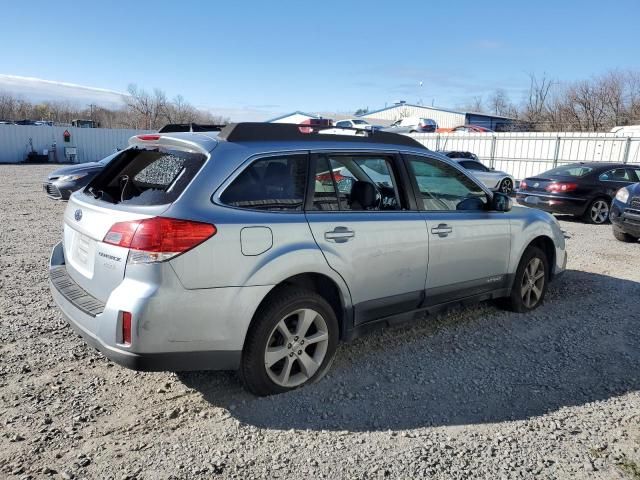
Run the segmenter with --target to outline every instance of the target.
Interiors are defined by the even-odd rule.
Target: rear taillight
[[[522,180],[519,185],[519,189],[522,190],[526,190],[528,186],[526,182],[527,181]]]
[[[570,192],[576,190],[578,186],[576,183],[568,182],[553,182],[546,186],[544,190],[554,193]]]
[[[131,336],[132,314],[129,312],[122,312],[122,343],[127,345],[131,345]]]
[[[137,136],[138,139],[144,141],[155,141],[159,140],[161,136],[156,134],[143,134]]]
[[[190,250],[217,233],[215,225],[199,222],[160,217],[155,217],[146,219],[126,222],[119,222],[113,225],[104,238],[103,242],[131,249],[128,261],[130,263],[146,263],[163,261]]]

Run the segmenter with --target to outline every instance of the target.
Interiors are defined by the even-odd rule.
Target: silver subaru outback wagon
[[[542,211],[513,206],[508,196],[492,192],[449,159],[428,150],[409,137],[385,132],[368,132],[364,135],[343,135],[280,124],[242,123],[225,127],[221,132],[141,134],[84,189],[73,194],[65,210],[63,241],[54,247],[49,264],[52,296],[72,327],[90,344],[121,365],[138,370],[181,370],[238,369],[247,388],[259,396],[283,392],[317,380],[328,370],[339,342],[354,338],[377,326],[424,317],[452,305],[496,298],[516,312],[526,312],[541,305],[549,282],[564,271],[566,260],[564,237],[554,217]]]

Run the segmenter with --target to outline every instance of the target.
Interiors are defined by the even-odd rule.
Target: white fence
[[[509,172],[517,179],[533,176],[560,164],[583,161],[593,161],[631,163],[640,163],[640,137],[625,137],[610,133],[496,133],[456,134],[446,133],[412,134],[411,136],[432,150],[456,151],[454,150],[474,152],[486,164],[497,169]]]
[[[142,133],[149,133],[145,130],[88,128],[14,125],[0,125],[0,163],[14,163],[24,161],[28,153],[34,149],[39,155],[45,150],[51,150],[55,142],[56,148],[56,158],[58,162],[65,162],[65,147],[75,147],[77,154],[74,162],[80,163],[99,160],[112,153],[118,148],[126,147],[131,136]],[[71,135],[69,142],[64,142],[63,134],[67,129]]]

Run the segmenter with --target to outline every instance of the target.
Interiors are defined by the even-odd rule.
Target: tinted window
[[[636,182],[640,182],[640,168],[629,168],[630,172],[632,181]],[[635,174],[635,178],[634,176]]]
[[[335,124],[336,127],[343,128],[347,128],[351,127],[351,126],[350,122],[346,121],[340,121]]]
[[[409,163],[417,184],[424,206],[425,210],[454,210],[465,209],[469,202],[460,203],[468,199],[476,199],[484,205],[487,201],[487,197],[484,191],[469,178],[453,167],[441,161],[425,157],[415,156],[408,156]]]
[[[302,210],[303,206],[307,171],[307,155],[291,155],[265,158],[254,162],[243,171],[227,188],[219,198],[225,204],[232,206],[251,209],[279,211],[284,210]]]
[[[582,177],[590,173],[593,169],[590,167],[582,165],[567,165],[552,169],[539,175],[540,176],[565,176]]]
[[[336,209],[345,210],[395,210],[401,208],[392,169],[391,159],[384,157],[352,156],[335,155],[337,156],[318,157],[313,208],[317,210],[332,210]]]
[[[478,162],[472,161],[464,161],[459,163],[465,168],[469,170],[480,171],[485,172],[489,170],[483,165]]]
[[[603,181],[624,181],[628,182],[632,180],[631,179],[630,171],[624,168],[617,168],[605,172],[600,175],[599,179]]]

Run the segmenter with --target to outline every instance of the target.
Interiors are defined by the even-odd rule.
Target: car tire
[[[549,263],[545,254],[540,248],[533,246],[529,246],[525,251],[521,259],[517,269],[510,296],[508,298],[507,305],[510,310],[520,313],[528,312],[538,307],[543,302],[547,289],[549,277]]]
[[[609,219],[610,205],[611,202],[607,199],[603,197],[598,197],[590,202],[582,218],[587,223],[600,225],[607,223]]]
[[[614,225],[613,228],[613,236],[618,240],[622,242],[629,243],[634,243],[638,241],[638,237],[633,236],[628,234],[618,227]]]
[[[239,374],[246,388],[255,395],[262,396],[281,393],[318,381],[328,370],[333,360],[339,339],[339,326],[334,310],[325,299],[315,292],[296,287],[287,287],[274,292],[257,311],[245,341]]]
[[[502,193],[509,195],[513,192],[514,188],[514,185],[512,180],[508,178],[504,178],[500,183],[498,187],[498,190]]]

